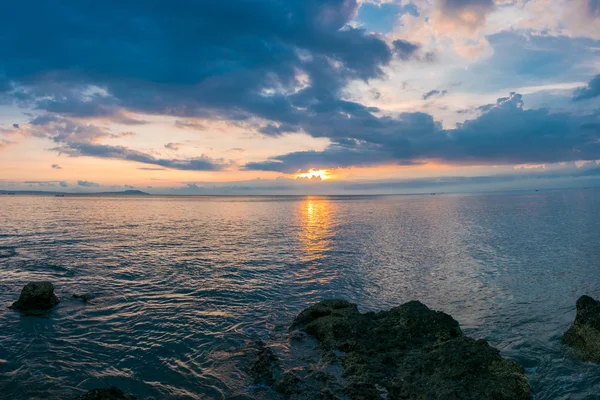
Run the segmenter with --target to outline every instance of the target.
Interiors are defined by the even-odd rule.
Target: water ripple
[[[359,303],[363,311],[388,308],[416,298],[435,308],[451,313],[470,336],[486,338],[506,356],[524,365],[539,399],[592,399],[600,390],[599,366],[579,362],[559,339],[574,317],[574,301],[584,293],[600,298],[600,278],[597,273],[600,250],[600,193],[596,190],[562,192],[470,196],[350,197],[252,197],[120,198],[102,197],[68,198],[7,196],[0,199],[0,303],[9,305],[29,280],[51,280],[62,303],[46,316],[28,317],[4,308],[0,312],[0,393],[12,399],[66,399],[93,387],[116,385],[143,398],[170,399],[224,399],[233,394],[253,392],[243,373],[237,349],[256,337],[268,340],[284,330],[296,313],[310,303],[328,297],[342,297]],[[86,304],[72,294],[93,293],[94,298]]]

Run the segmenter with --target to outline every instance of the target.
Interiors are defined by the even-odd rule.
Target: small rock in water
[[[81,396],[76,397],[74,400],[137,400],[137,398],[130,394],[122,391],[115,387],[108,388],[94,389],[88,392]]]
[[[577,300],[576,306],[577,312],[575,320],[573,324],[563,336],[563,342],[574,349],[578,356],[585,361],[600,362],[600,302],[588,296],[584,295]]]
[[[19,299],[11,305],[11,308],[23,311],[40,310],[48,310],[57,305],[60,302],[54,293],[54,287],[52,283],[48,282],[31,282],[22,289]]]
[[[93,294],[89,293],[85,293],[83,294],[73,294],[73,298],[80,299],[85,303],[95,298],[95,297]]]

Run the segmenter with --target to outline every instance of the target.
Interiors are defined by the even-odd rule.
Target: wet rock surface
[[[281,370],[279,366],[279,362],[272,349],[266,346],[266,344],[262,341],[257,341],[252,346],[256,352],[250,364],[249,373],[253,380],[254,384],[258,385],[262,384],[271,386],[275,384],[281,374]]]
[[[485,340],[475,340],[464,336],[457,321],[445,313],[432,311],[420,302],[410,302],[388,311],[360,314],[356,305],[342,300],[326,300],[309,307],[297,316],[290,329],[303,331],[317,339],[324,358],[327,362],[341,361],[345,383],[340,389],[334,385],[321,385],[318,397],[302,397],[309,398],[389,399],[466,400],[477,399],[510,400],[529,399],[531,390],[522,367],[501,357],[498,350],[492,348]],[[303,376],[285,379],[299,389],[295,393],[302,393]],[[285,390],[277,389],[284,397],[292,398],[287,384]],[[292,333],[291,337],[298,338],[298,334]],[[325,382],[331,377],[323,376]],[[275,388],[280,383],[276,379]],[[338,355],[334,351],[344,352]]]
[[[581,296],[576,303],[577,314],[573,324],[563,336],[563,342],[574,349],[578,356],[585,361],[590,361],[600,363],[600,302],[588,296]]]
[[[74,400],[136,400],[137,398],[130,394],[122,391],[115,387],[108,388],[94,389],[88,392],[81,396],[76,397]]]
[[[22,289],[19,299],[12,304],[11,308],[23,311],[27,311],[48,310],[57,305],[60,302],[54,293],[54,287],[52,283],[48,282],[31,282]]]
[[[244,398],[261,399],[267,400],[276,399],[306,400],[321,399],[344,400],[349,398],[343,394],[343,385],[340,380],[342,370],[340,362],[330,353],[319,354],[316,348],[316,342],[310,343],[312,339],[307,339],[305,344],[296,343],[295,349],[289,348],[286,354],[278,354],[270,347],[260,340],[252,343],[245,349],[251,353],[248,365],[249,384],[252,392],[248,398],[246,394],[230,397],[230,399]],[[289,342],[294,341],[288,337]]]

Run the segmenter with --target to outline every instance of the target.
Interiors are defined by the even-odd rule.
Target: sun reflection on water
[[[301,260],[310,272],[311,280],[323,284],[329,282],[333,277],[330,272],[322,271],[315,273],[315,270],[321,269],[328,252],[332,249],[334,203],[327,198],[313,197],[307,197],[305,201],[301,202],[298,207],[299,229],[299,239],[301,246]]]

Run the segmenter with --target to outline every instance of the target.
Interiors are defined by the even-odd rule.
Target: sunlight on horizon
[[[311,179],[315,178],[319,178],[322,180],[326,180],[334,178],[330,171],[326,169],[322,169],[318,170],[311,169],[308,171],[309,172],[296,174],[294,177],[297,178],[307,178]]]

